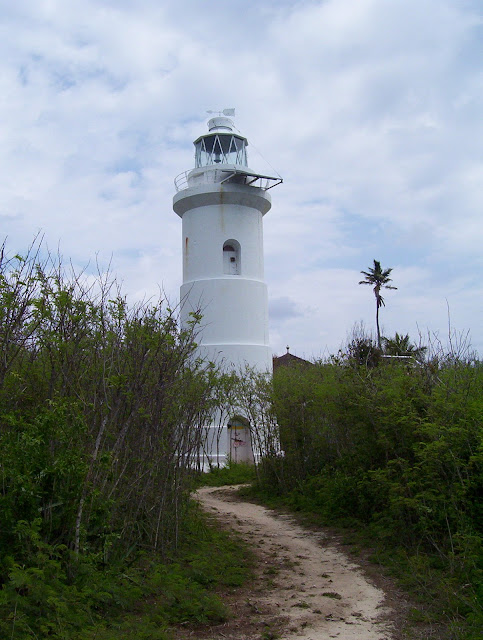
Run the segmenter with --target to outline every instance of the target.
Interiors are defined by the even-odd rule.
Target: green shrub
[[[367,532],[397,555],[400,548],[405,555],[407,575],[425,585],[427,599],[435,596],[446,616],[454,615],[455,624],[465,618],[474,626],[482,617],[483,515],[481,497],[483,490],[483,365],[478,361],[448,357],[427,365],[409,366],[398,362],[377,366],[353,366],[343,360],[321,363],[312,367],[277,370],[274,375],[273,404],[279,425],[283,455],[278,461],[277,473],[271,473],[268,466],[261,465],[258,489],[266,495],[280,496],[294,508],[318,514],[324,523],[350,525]],[[472,633],[469,626],[464,633]]]

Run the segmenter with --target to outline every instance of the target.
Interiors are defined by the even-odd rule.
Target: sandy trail
[[[303,529],[288,516],[274,513],[258,505],[241,501],[233,496],[237,487],[212,488],[206,487],[198,491],[198,498],[205,509],[215,515],[223,524],[241,533],[254,549],[263,565],[262,573],[271,577],[269,588],[255,590],[248,603],[254,612],[272,615],[285,629],[280,636],[283,640],[326,640],[331,637],[343,640],[389,640],[394,638],[393,631],[389,618],[392,612],[385,604],[385,594],[366,579],[358,566],[331,544],[323,533],[316,533]],[[234,640],[248,640],[252,637],[240,627],[239,634],[234,629],[212,636]]]

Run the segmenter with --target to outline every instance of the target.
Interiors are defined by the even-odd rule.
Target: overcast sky
[[[374,330],[375,303],[371,288],[357,285],[374,259],[391,268],[395,291],[387,291],[381,317],[384,334],[407,333],[414,339],[428,331],[446,341],[449,320],[457,335],[469,331],[474,349],[483,354],[483,141],[482,0],[246,0],[242,3],[228,0],[0,0],[0,240],[7,236],[11,252],[23,252],[39,230],[46,243],[79,266],[109,263],[133,300],[157,295],[161,286],[172,301],[178,299],[181,280],[181,221],[172,210],[173,177],[194,165],[193,140],[206,131],[207,111],[236,107],[235,125],[249,140],[249,167],[264,173],[278,172],[285,182],[272,190],[272,210],[264,217],[265,269],[270,301],[271,341],[275,353],[281,355],[288,344],[293,354],[310,358],[337,352],[356,322]]]

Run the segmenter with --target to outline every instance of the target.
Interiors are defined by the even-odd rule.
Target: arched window
[[[223,272],[227,275],[241,275],[241,251],[240,244],[236,240],[230,239],[225,242],[223,246]]]

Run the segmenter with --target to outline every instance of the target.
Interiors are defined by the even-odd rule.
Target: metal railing
[[[177,176],[175,177],[174,182],[177,193],[178,192],[187,188],[188,188],[188,175],[191,171],[184,171]]]
[[[226,182],[234,182],[260,188],[264,190],[268,190],[283,182],[283,178],[262,175],[243,170],[232,168],[221,169],[217,167],[206,171],[197,173],[193,178],[193,185],[189,184],[189,176],[193,170],[190,170],[180,173],[174,180],[175,187],[177,192],[187,189],[190,186],[197,186],[201,184],[222,184]]]

